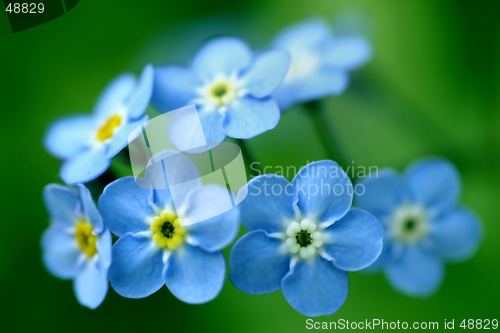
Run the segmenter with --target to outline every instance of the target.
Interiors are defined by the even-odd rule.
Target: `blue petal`
[[[297,192],[298,198],[298,206],[301,212],[306,216],[316,219],[320,222],[325,222],[332,223],[343,217],[349,210],[351,206],[353,195],[353,190],[351,181],[344,171],[340,168],[336,162],[327,160],[310,163],[302,168],[294,178],[292,182]]]
[[[144,123],[148,121],[149,117],[148,115],[144,115],[144,116],[137,120],[131,122],[116,131],[113,135],[111,142],[107,151],[106,158],[111,159],[115,156],[139,135],[143,135],[141,130],[136,130],[137,128],[141,128]]]
[[[153,88],[153,84],[154,70],[152,65],[149,64],[144,67],[138,82],[133,91],[131,95],[127,97],[126,103],[128,107],[128,113],[129,117],[133,119],[137,118],[142,115],[145,111],[149,103],[152,93]]]
[[[370,265],[378,258],[382,251],[384,232],[382,225],[371,215],[364,211],[352,207],[345,216],[324,230],[324,234],[330,239],[325,245],[325,250],[328,255],[333,258],[333,262],[335,266],[343,270],[351,271],[363,269]]]
[[[404,198],[403,187],[403,181],[393,169],[385,169],[380,171],[377,175],[367,178],[361,179],[357,186],[356,194],[360,194],[355,197],[355,202],[357,207],[367,211],[377,217],[385,216],[391,213],[395,208],[401,204]]]
[[[230,137],[242,139],[247,139],[255,136],[274,128],[278,124],[280,117],[280,111],[276,102],[272,98],[256,99],[249,97],[243,97],[236,101],[229,107],[222,120],[222,126],[225,133]]]
[[[97,236],[96,246],[100,260],[101,270],[103,277],[107,277],[107,272],[111,264],[112,260],[112,237],[110,232],[108,228],[104,227],[102,232]]]
[[[239,205],[241,214],[241,222],[249,231],[261,229],[269,233],[284,232],[284,222],[295,217],[294,205],[297,200],[295,190],[292,184],[282,176],[274,175],[261,175],[250,180],[247,185],[248,193]],[[242,190],[238,196],[240,197]]]
[[[363,269],[362,272],[369,274],[376,273],[380,272],[387,264],[393,260],[392,249],[392,242],[386,238],[385,238],[383,242],[383,246],[382,251],[379,257],[369,266]]]
[[[184,217],[181,220],[181,225],[186,225],[201,222],[217,216],[233,208],[228,190],[220,185],[213,184],[209,184],[190,192],[186,201]]]
[[[312,317],[323,315],[329,315],[334,313],[342,306],[346,299],[348,291],[348,281],[347,272],[338,269],[330,262],[318,256],[314,261],[299,261],[284,278],[282,284],[282,290],[285,297],[289,304],[296,310],[304,315]]]
[[[238,39],[229,37],[223,37],[209,41],[199,50],[194,59],[192,65],[193,70],[204,78],[212,79],[217,75],[222,74],[228,76],[232,74],[237,73],[248,66],[252,57],[251,51],[245,43]]]
[[[74,235],[68,233],[64,230],[56,225],[52,225],[44,231],[41,241],[41,246],[43,251],[42,256],[43,262],[48,271],[53,275],[63,279],[73,278],[77,270],[78,259],[82,253],[77,243]]]
[[[225,277],[225,261],[221,251],[210,253],[196,247],[187,245],[171,254],[168,265],[163,272],[164,281],[173,295],[182,301],[191,304],[198,304],[205,303],[215,298],[220,292],[224,283]]]
[[[319,18],[312,18],[288,27],[278,34],[274,42],[275,46],[287,49],[302,49],[311,48],[321,44],[330,39],[331,34],[329,25],[323,20]]]
[[[111,114],[121,109],[125,106],[125,101],[133,91],[136,85],[136,81],[134,75],[130,74],[122,74],[109,83],[101,94],[95,106],[94,111],[96,119],[105,119]]]
[[[111,161],[106,156],[106,150],[104,146],[99,146],[101,147],[90,148],[68,160],[63,164],[60,172],[61,178],[68,184],[72,185],[80,183],[85,183],[95,179],[107,170]]]
[[[103,230],[103,223],[102,218],[93,200],[90,192],[85,186],[81,184],[77,184],[78,195],[81,201],[83,210],[85,216],[87,221],[94,227],[93,233],[97,235],[99,233]]]
[[[481,225],[477,216],[469,210],[461,208],[457,208],[450,212],[446,213],[435,220],[432,225],[431,238],[434,244],[436,251],[442,256],[447,259],[457,261],[464,260],[472,256],[476,251],[479,245],[483,235],[483,231]]]
[[[428,253],[417,246],[412,246],[406,248],[399,260],[388,265],[386,270],[387,276],[393,287],[403,293],[413,296],[429,296],[434,293],[441,284],[444,274],[444,267],[440,260],[435,256]]]
[[[283,278],[289,270],[291,257],[285,252],[281,252],[281,248],[284,242],[278,239],[267,237],[263,231],[253,231],[243,235],[233,246],[229,258],[229,263],[231,270],[230,279],[237,288],[249,294],[263,294],[272,292],[281,289],[281,282]]]
[[[97,262],[89,259],[83,265],[80,271],[75,278],[73,285],[75,294],[79,303],[91,309],[97,308],[104,300],[108,290],[108,281],[106,277],[103,277],[101,270],[97,267]]]
[[[43,196],[44,202],[52,221],[68,227],[73,227],[80,217],[80,205],[76,194],[68,188],[54,184],[49,184],[44,189]]]
[[[197,119],[193,119],[193,114],[189,113],[181,113],[175,116],[169,126],[169,136],[170,140],[178,150],[188,152],[192,149],[210,144],[211,144],[212,149],[225,139],[226,135],[222,129],[222,115],[217,111],[210,111],[202,109],[198,112]],[[197,124],[198,119],[200,121],[202,132]]]
[[[233,208],[219,215],[204,221],[187,226],[191,245],[195,245],[207,251],[211,252],[220,250],[230,244],[236,238],[239,228],[239,224],[238,219],[239,213],[237,208]]]
[[[160,67],[155,69],[153,94],[151,100],[152,104],[157,108],[163,112],[168,112],[188,105],[198,95],[195,89],[203,85],[200,80],[192,70],[184,67],[174,65],[170,66]]]
[[[175,205],[179,208],[184,206],[189,192],[202,186],[201,181],[200,174],[195,164],[185,155],[173,150],[165,150],[153,156],[154,163],[147,168],[145,174],[147,180],[151,181],[155,188],[154,195],[154,202],[159,208],[171,207],[175,198]],[[166,176],[167,182],[164,181]]]
[[[141,298],[149,296],[161,288],[164,283],[162,278],[163,262],[163,251],[156,245],[152,239],[145,237],[128,234],[122,237],[112,247],[113,261],[109,269],[108,276],[112,286],[115,291],[122,296],[129,298]]]
[[[457,170],[449,161],[439,158],[432,158],[417,162],[411,165],[406,172],[406,181],[412,198],[415,203],[423,205],[433,212],[441,212],[453,205],[457,200],[461,190],[461,181]]]
[[[289,67],[290,57],[287,52],[280,50],[271,50],[257,57],[247,73],[242,78],[246,83],[245,87],[254,97],[259,98],[266,97],[276,89],[284,79]]]
[[[153,194],[152,189],[145,187],[149,184],[145,182],[138,187],[134,176],[129,176],[114,181],[106,186],[98,202],[99,208],[105,225],[116,235],[120,237],[130,232],[135,233],[151,230],[147,223],[148,219],[156,215],[149,203],[153,201]]]
[[[336,40],[327,47],[324,55],[325,63],[336,68],[348,70],[358,67],[366,63],[371,57],[372,52],[370,44],[365,39],[354,37],[345,37]]]
[[[47,151],[53,155],[62,159],[67,159],[74,156],[88,145],[89,142],[92,142],[96,129],[96,124],[94,119],[88,115],[71,115],[69,116],[61,117],[49,125],[44,138],[44,145]]]

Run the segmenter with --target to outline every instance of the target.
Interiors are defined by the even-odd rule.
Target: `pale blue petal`
[[[44,145],[47,151],[53,155],[62,159],[67,159],[76,155],[89,145],[94,139],[96,128],[95,120],[89,115],[71,115],[69,116],[61,117],[49,125],[44,138]]]
[[[174,197],[177,208],[183,207],[187,198],[189,192],[202,186],[201,181],[200,174],[195,164],[184,154],[173,150],[164,150],[153,157],[155,164],[148,166],[145,174],[147,179],[152,181],[156,189],[159,189],[162,184],[164,189],[160,190],[155,190],[154,199],[154,203],[161,208],[171,206]],[[165,176],[167,180],[165,184]],[[170,188],[173,192],[172,194]]]
[[[281,176],[269,174],[270,175],[261,175],[250,180],[247,185],[248,191],[246,196],[243,200],[239,199],[236,201],[241,201],[239,205],[240,209],[240,219],[242,224],[250,231],[257,230],[263,230],[269,233],[285,232],[285,222],[295,217],[294,203],[298,200],[293,186],[288,180]],[[246,192],[240,191],[238,195],[239,198]]]
[[[164,281],[173,295],[182,301],[189,304],[199,304],[208,302],[215,298],[220,292],[224,283],[226,270],[224,257],[220,251],[210,253],[196,247],[186,245],[171,254],[169,261],[163,272]]]
[[[286,51],[278,50],[271,50],[257,57],[252,65],[242,78],[242,80],[246,82],[245,87],[254,97],[259,98],[265,97],[272,93],[278,87],[285,77],[289,67],[290,57]]]
[[[141,186],[137,186],[134,176],[129,176],[114,181],[106,186],[98,202],[99,209],[105,225],[116,235],[120,237],[130,232],[135,233],[150,230],[147,220],[156,215],[154,211],[149,204],[153,199],[153,193],[151,188],[147,188],[148,183],[144,182]],[[139,177],[137,181],[142,181]]]
[[[293,184],[298,196],[298,206],[301,212],[306,216],[319,221],[332,223],[343,217],[349,210],[351,206],[353,195],[352,183],[347,175],[339,166],[336,162],[329,160],[325,160],[311,163],[302,168],[293,179]]]
[[[392,249],[392,242],[386,238],[385,238],[383,242],[383,248],[381,253],[379,257],[369,266],[363,269],[362,272],[369,274],[377,273],[381,271],[387,264],[393,260]]]
[[[472,212],[463,208],[457,208],[439,217],[433,222],[431,232],[431,239],[435,247],[435,251],[440,255],[449,260],[458,261],[464,260],[472,256],[478,248],[483,235],[482,227],[477,216]]]
[[[60,227],[53,225],[44,231],[41,241],[43,263],[48,271],[53,275],[62,279],[73,278],[77,270],[78,259],[82,253],[76,241],[75,236],[66,232]]]
[[[78,199],[76,193],[68,188],[55,184],[49,184],[44,188],[43,195],[44,202],[52,221],[68,227],[74,227],[75,224],[81,216],[80,209],[80,204]]]
[[[130,96],[127,97],[126,101],[126,105],[128,109],[128,116],[133,119],[140,117],[145,111],[149,103],[152,94],[153,88],[153,84],[154,70],[152,65],[148,64],[143,69],[140,77],[138,82]]]
[[[283,278],[289,270],[291,257],[285,252],[281,252],[281,247],[284,241],[274,238],[267,237],[263,231],[253,231],[243,235],[233,246],[229,258],[229,263],[231,271],[230,275],[230,279],[237,288],[249,294],[263,294],[272,292],[281,289],[281,282]]]
[[[337,39],[332,43],[327,46],[324,55],[324,61],[330,66],[341,69],[348,70],[358,67],[366,63],[371,58],[372,50],[370,44],[365,39],[356,37],[342,37],[344,38]]]
[[[112,260],[112,238],[111,233],[107,227],[104,227],[102,232],[98,235],[96,243],[96,247],[99,255],[101,272],[104,277],[107,277],[107,272],[111,264]]]
[[[105,119],[111,114],[117,112],[125,106],[125,101],[133,91],[136,85],[136,80],[133,74],[126,73],[128,74],[123,74],[117,77],[107,85],[101,94],[94,108],[94,114],[96,119]]]
[[[330,39],[331,33],[329,25],[323,19],[317,18],[312,18],[288,27],[278,34],[274,41],[274,45],[281,48],[290,49],[305,49],[314,47],[321,44]]]
[[[305,316],[314,317],[322,315],[330,315],[337,311],[344,303],[346,299],[348,291],[348,281],[347,272],[338,269],[330,262],[318,256],[314,261],[299,261],[285,277],[282,283],[282,291],[288,303],[296,310]]]
[[[103,223],[102,218],[94,202],[90,192],[85,186],[81,184],[77,184],[78,195],[81,201],[84,214],[86,219],[94,228],[93,234],[94,232],[95,236],[103,230]]]
[[[367,211],[377,217],[388,215],[398,206],[402,203],[405,196],[403,189],[403,182],[400,176],[392,169],[384,169],[371,177],[362,179],[358,182],[356,193],[355,202],[357,207]]]
[[[429,296],[435,292],[441,284],[444,274],[444,267],[439,258],[425,251],[417,246],[412,246],[404,249],[404,253],[397,261],[390,263],[387,267],[386,273],[389,280],[393,287],[401,292],[411,296],[420,296],[422,297]]]
[[[232,74],[237,73],[248,66],[252,57],[251,51],[245,43],[238,39],[230,37],[220,37],[212,40],[203,45],[196,55],[192,63],[192,69],[203,78],[211,79],[218,75],[222,74],[228,76]]]
[[[199,120],[204,133],[200,133],[199,126],[193,126],[193,116],[188,113],[181,113],[175,116],[169,126],[169,136],[170,140],[178,150],[188,152],[195,148],[199,147],[202,142],[204,147],[207,144],[216,143],[211,145],[212,148],[216,146],[227,137],[222,128],[222,115],[217,111],[211,111],[200,109],[198,113]],[[200,137],[204,134],[204,140]]]
[[[158,109],[163,112],[168,112],[188,105],[197,96],[196,89],[202,86],[202,83],[192,70],[187,68],[175,65],[155,68],[153,93],[151,100],[152,104]]]
[[[77,299],[80,304],[94,310],[102,303],[106,296],[109,284],[107,278],[103,275],[96,262],[91,259],[86,260],[81,269],[75,278],[73,284],[74,291]]]
[[[407,169],[406,176],[406,182],[413,201],[424,206],[433,212],[440,212],[445,210],[456,203],[461,191],[461,184],[460,177],[456,168],[447,160],[440,158],[432,158],[420,161],[413,164]]]
[[[65,183],[72,185],[80,183],[86,183],[97,178],[99,176],[106,171],[109,166],[111,161],[106,156],[106,150],[104,146],[99,146],[101,147],[90,148],[82,152],[76,156],[64,162],[61,169],[60,174]]]
[[[201,221],[186,226],[190,240],[190,244],[198,246],[207,251],[212,252],[223,248],[233,241],[236,236],[239,229],[239,225],[238,221],[239,215],[239,211],[237,207],[233,208],[232,207],[227,189],[217,185],[206,185],[195,190],[190,193],[186,202],[184,220],[189,222],[192,221]]]
[[[149,296],[161,288],[164,284],[162,276],[163,265],[163,252],[155,243],[151,238],[127,234],[117,240],[113,247],[113,261],[109,269],[108,276],[112,286],[115,291],[122,296],[129,298],[141,298]]]
[[[258,99],[250,97],[243,97],[236,101],[229,107],[222,120],[222,126],[225,133],[231,137],[241,139],[247,139],[255,136],[274,128],[278,124],[280,117],[280,111],[276,102],[272,98]]]
[[[328,242],[324,246],[326,253],[333,258],[333,262],[335,266],[343,270],[350,271],[360,270],[369,266],[378,258],[382,251],[384,232],[382,225],[373,216],[366,212],[352,207],[345,216],[323,231],[328,238]]]
[[[141,128],[143,124],[149,120],[149,115],[145,115],[137,120],[130,122],[115,132],[112,137],[111,142],[109,146],[107,151],[106,158],[111,159],[114,157],[131,142],[136,139],[138,135],[142,135],[142,131],[134,129]]]

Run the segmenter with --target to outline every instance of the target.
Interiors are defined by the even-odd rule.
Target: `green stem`
[[[238,144],[241,150],[244,161],[246,165],[251,166],[253,162],[257,162],[255,156],[250,149],[249,150],[248,144],[245,140],[239,139],[237,139]],[[261,171],[260,175],[261,173],[262,175],[262,170],[260,164],[260,163],[252,166],[253,169],[257,169]],[[249,169],[247,174],[251,175],[251,171]]]
[[[310,116],[319,138],[323,146],[327,153],[329,159],[336,161],[341,166],[345,168],[350,165],[347,161],[346,155],[341,147],[341,146],[329,119],[324,109],[317,100],[304,104]]]

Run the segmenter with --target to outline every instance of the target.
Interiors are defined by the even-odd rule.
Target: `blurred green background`
[[[122,298],[111,289],[102,305],[95,312],[81,307],[74,298],[71,282],[58,280],[45,271],[40,258],[39,237],[48,224],[48,217],[40,198],[44,185],[58,180],[58,162],[44,151],[41,141],[46,127],[53,118],[73,112],[90,111],[97,96],[110,79],[126,69],[137,74],[145,63],[160,64],[175,61],[184,63],[206,37],[221,34],[242,36],[254,47],[262,47],[285,25],[316,15],[332,20],[340,14],[358,12],[361,32],[368,32],[374,47],[374,60],[353,75],[352,82],[346,94],[325,100],[332,125],[349,158],[359,165],[402,168],[415,159],[431,155],[442,155],[452,160],[460,170],[463,180],[462,202],[480,214],[486,231],[484,241],[476,256],[464,263],[448,265],[444,284],[434,296],[427,299],[415,299],[404,296],[391,289],[382,275],[369,276],[361,273],[350,273],[350,291],[345,305],[335,314],[317,319],[323,321],[343,319],[354,321],[376,318],[392,321],[440,321],[455,319],[455,330],[462,319],[491,319],[500,317],[499,259],[500,255],[500,225],[498,215],[500,156],[499,8],[497,1],[431,0],[326,1],[318,0],[162,1],[84,0],[72,11],[49,23],[15,34],[10,31],[6,14],[0,14],[0,104],[2,120],[1,188],[0,275],[0,327],[3,332],[102,332],[140,332],[164,330],[171,332],[288,332],[305,331],[305,318],[287,304],[280,291],[268,295],[252,296],[239,291],[228,280],[219,298],[205,305],[187,305],[174,298],[165,287],[147,299],[133,300]],[[250,140],[250,148],[263,165],[301,166],[310,161],[327,158],[308,115],[298,107],[285,114],[276,129]]]

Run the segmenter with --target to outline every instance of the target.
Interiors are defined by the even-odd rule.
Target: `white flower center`
[[[231,104],[245,93],[244,89],[241,88],[242,82],[237,80],[235,76],[228,77],[222,76],[218,76],[213,80],[197,90],[199,97],[195,99],[195,103],[202,105],[209,110],[218,110],[222,112],[226,110]]]
[[[428,217],[425,211],[422,207],[414,205],[402,205],[394,211],[389,220],[389,230],[391,235],[396,239],[406,243],[416,243],[428,234],[430,225]]]
[[[323,244],[324,240],[322,233],[318,228],[317,224],[311,220],[307,219],[304,219],[299,223],[295,221],[290,224],[286,230],[287,238],[285,242],[289,252],[294,255],[298,253],[301,258],[306,259],[314,256]]]
[[[320,59],[319,55],[309,50],[301,49],[291,50],[291,61],[289,69],[283,83],[289,83],[293,82],[298,81],[307,77],[316,71],[320,65]]]

